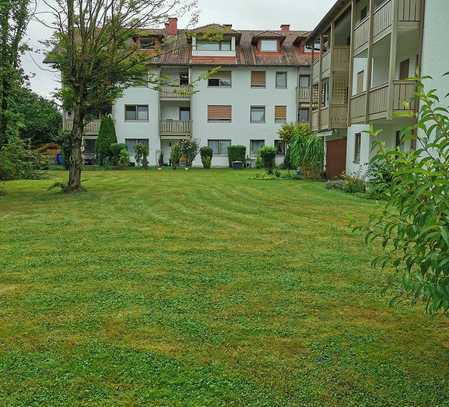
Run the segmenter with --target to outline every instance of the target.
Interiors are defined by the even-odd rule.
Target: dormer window
[[[145,50],[151,49],[155,48],[155,39],[150,37],[139,38],[139,48]]]
[[[229,40],[215,41],[217,42],[209,41],[200,41],[202,40],[197,41],[196,49],[199,51],[231,51],[232,48],[232,44],[230,38]]]
[[[260,51],[265,52],[277,52],[278,50],[278,40],[270,39],[262,39],[260,42]]]

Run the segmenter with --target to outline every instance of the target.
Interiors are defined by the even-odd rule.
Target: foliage
[[[142,165],[146,170],[148,167],[148,161],[149,149],[147,145],[143,144],[137,144],[135,147],[135,159],[138,166]]]
[[[323,168],[324,156],[324,143],[323,138],[311,133],[302,132],[293,135],[293,136],[290,140],[288,148],[290,160],[294,168],[299,168],[305,178],[315,179],[320,177]],[[302,125],[301,129],[305,129],[306,125]]]
[[[126,144],[120,143],[113,143],[110,148],[111,158],[111,162],[113,166],[116,166],[120,165],[120,157],[122,149],[127,151],[127,147]]]
[[[305,123],[286,123],[279,129],[278,133],[281,140],[285,142],[288,146],[291,142],[293,138],[303,136],[307,136],[312,133],[309,124]]]
[[[103,117],[102,116],[99,132],[96,143],[97,165],[103,166],[108,163],[111,159],[111,146],[117,143],[117,139],[116,134],[114,123],[110,116],[107,115]]]
[[[43,166],[43,158],[37,153],[32,150],[30,144],[20,139],[11,140],[0,149],[0,180],[27,179],[36,179],[42,176],[41,170]]]
[[[421,108],[416,126],[402,130],[402,138],[404,142],[417,137],[417,151],[402,152],[398,149],[387,149],[383,143],[377,143],[376,161],[385,163],[386,167],[393,168],[391,184],[384,192],[388,199],[381,213],[374,215],[367,226],[366,235],[367,242],[380,241],[384,250],[383,254],[374,260],[374,264],[383,268],[392,267],[401,279],[390,283],[389,287],[396,292],[398,298],[409,298],[414,303],[423,300],[429,313],[449,311],[449,202],[449,110],[441,106],[436,90],[424,91],[424,86],[420,82],[417,95]],[[379,132],[370,131],[375,137]]]
[[[341,190],[348,193],[362,193],[366,192],[366,182],[362,179],[360,177],[347,175],[345,174],[341,179],[327,182],[326,187],[329,189],[334,189]]]
[[[195,140],[189,140],[185,139],[178,142],[178,143],[180,147],[181,155],[185,158],[187,167],[191,167],[193,161],[197,155],[198,154],[199,146],[198,142]]]
[[[172,147],[170,159],[171,163],[173,169],[176,169],[179,165],[182,155],[181,147],[179,143],[177,143]]]
[[[263,147],[259,149],[258,153],[261,159],[263,167],[264,167],[268,174],[272,174],[275,166],[276,150],[274,147],[270,146],[263,146]]]
[[[213,156],[213,151],[210,147],[206,146],[205,146],[200,149],[200,151],[201,159],[203,167],[206,169],[210,169]]]
[[[0,147],[19,135],[19,131],[23,126],[23,116],[14,111],[12,105],[20,93],[19,91],[23,83],[26,78],[21,67],[21,57],[27,48],[23,41],[26,31],[28,23],[31,17],[31,0],[0,0]]]
[[[16,92],[10,107],[13,112],[20,116],[22,123],[18,133],[23,140],[30,140],[32,145],[38,145],[56,141],[61,133],[62,125],[62,115],[58,107],[55,102],[46,99],[38,95],[28,88],[22,85]]]
[[[61,147],[61,153],[64,161],[64,165],[65,169],[69,169],[70,155],[72,150],[71,146],[70,142],[71,144],[70,132],[66,131],[63,131],[58,137],[56,141]]]
[[[232,167],[232,163],[236,161],[241,161],[239,162],[245,163],[246,161],[246,147],[242,145],[232,145],[228,147],[228,151],[229,167]]]
[[[380,199],[387,199],[393,182],[393,175],[395,168],[396,161],[392,162],[387,161],[380,155],[375,155],[372,159],[369,164],[367,175],[368,183],[368,190],[370,194],[373,198]]]
[[[118,166],[121,168],[125,168],[129,166],[129,154],[127,149],[125,148],[124,148],[120,150],[118,162]]]
[[[163,167],[164,165],[164,156],[162,150],[159,155],[158,162],[159,167]]]

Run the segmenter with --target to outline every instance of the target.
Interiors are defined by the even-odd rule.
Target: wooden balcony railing
[[[99,133],[100,128],[101,120],[94,120],[94,121],[87,123],[84,128],[84,135],[98,135]],[[64,119],[63,125],[63,129],[66,131],[71,131],[73,127],[73,119]]]
[[[362,123],[365,121],[366,115],[366,92],[364,92],[357,95],[356,95],[351,98],[351,121],[354,123]]]
[[[160,120],[160,136],[191,136],[192,132],[192,121],[167,120]]]
[[[392,25],[393,21],[393,10],[392,1],[390,0],[383,3],[374,11],[373,26],[373,41],[376,41],[382,37]]]
[[[369,94],[369,104],[368,111],[370,119],[377,119],[385,116],[387,111],[389,86],[388,83],[370,89]]]
[[[394,86],[393,97],[393,112],[401,112],[408,111],[415,112],[417,109],[417,104],[415,96],[416,94],[416,82],[409,80],[395,80],[393,86]]]
[[[369,37],[369,18],[367,17],[355,26],[353,34],[354,52],[356,54],[360,51],[366,46],[367,46]]]
[[[330,75],[331,59],[331,53],[329,50],[327,53],[322,56],[322,75],[323,77],[327,77]]]
[[[312,110],[311,118],[311,122],[312,130],[315,131],[319,131],[319,111],[317,110],[313,111]]]
[[[160,90],[160,98],[163,99],[184,99],[188,100],[191,98],[193,90],[191,86],[162,86]]]
[[[316,60],[315,60],[312,66],[312,75],[313,83],[315,83],[319,82],[320,74],[320,67],[319,58]]]
[[[311,92],[310,88],[298,87],[297,90],[297,99],[298,103],[309,103],[310,101],[310,96]]]

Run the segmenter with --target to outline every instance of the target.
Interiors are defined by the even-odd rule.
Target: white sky
[[[279,29],[281,24],[290,24],[293,30],[312,30],[320,20],[331,7],[336,0],[275,0],[225,0],[199,0],[200,16],[199,24],[203,25],[211,23],[232,24],[235,29]],[[58,75],[52,72],[48,72],[49,67],[42,64],[43,57],[42,53],[33,52],[23,56],[23,65],[26,72],[32,75],[31,83],[33,90],[43,96],[50,97],[59,86]],[[51,30],[34,20],[29,27],[27,35],[27,43],[33,47],[42,49],[40,42],[48,39],[51,35]],[[184,22],[181,19],[180,25],[181,29]]]

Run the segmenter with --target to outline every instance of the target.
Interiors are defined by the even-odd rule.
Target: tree
[[[205,169],[210,169],[213,156],[213,151],[210,147],[206,146],[205,146],[200,149],[200,153],[202,164]]]
[[[263,146],[259,151],[258,153],[261,159],[263,167],[267,172],[270,176],[273,172],[275,166],[276,150],[274,147],[270,146]]]
[[[27,26],[32,14],[30,7],[30,0],[0,0],[0,147],[6,143],[9,136],[17,136],[17,119],[11,109],[11,103],[15,96],[15,92],[20,86],[24,78],[20,65],[21,61],[21,56],[27,47],[22,43],[26,30]]]
[[[405,153],[399,149],[387,149],[383,143],[377,143],[378,149],[373,161],[379,162],[391,169],[392,173],[381,192],[387,199],[382,210],[371,217],[368,225],[364,229],[366,233],[366,241],[370,243],[378,241],[382,244],[383,252],[372,264],[385,268],[392,268],[400,278],[390,280],[389,288],[394,290],[396,298],[407,298],[414,302],[423,301],[426,305],[427,311],[432,313],[449,311],[449,207],[448,203],[449,187],[449,110],[443,106],[436,94],[436,90],[425,92],[421,82],[418,86],[417,99],[421,106],[416,125],[401,131],[402,141],[416,140],[417,149]],[[379,133],[372,131],[373,137]]]
[[[100,165],[105,165],[106,161],[111,158],[111,146],[117,142],[117,140],[114,123],[110,116],[104,116],[101,121],[99,132],[96,143],[96,147],[97,163]]]
[[[19,134],[22,139],[30,141],[32,145],[36,145],[45,143],[54,142],[58,139],[62,126],[62,115],[56,103],[46,99],[36,94],[27,87],[23,86],[18,88],[16,91],[10,107],[10,110],[17,115],[20,115],[23,125],[19,130]]]
[[[69,166],[69,180],[66,190],[74,192],[81,190],[81,171],[82,159],[81,148],[84,126],[91,114],[111,105],[126,87],[140,85],[157,84],[158,79],[148,74],[146,62],[148,58],[145,53],[141,53],[133,40],[142,27],[158,25],[166,21],[170,14],[187,15],[196,9],[196,0],[87,0],[83,1],[71,0],[43,0],[53,13],[55,33],[53,44],[53,50],[48,59],[61,71],[62,85],[61,97],[65,108],[73,112],[73,128],[70,135],[72,149]]]
[[[137,164],[138,165],[142,165],[146,170],[148,167],[148,161],[149,149],[147,145],[143,144],[137,144],[135,147],[135,160]]]

